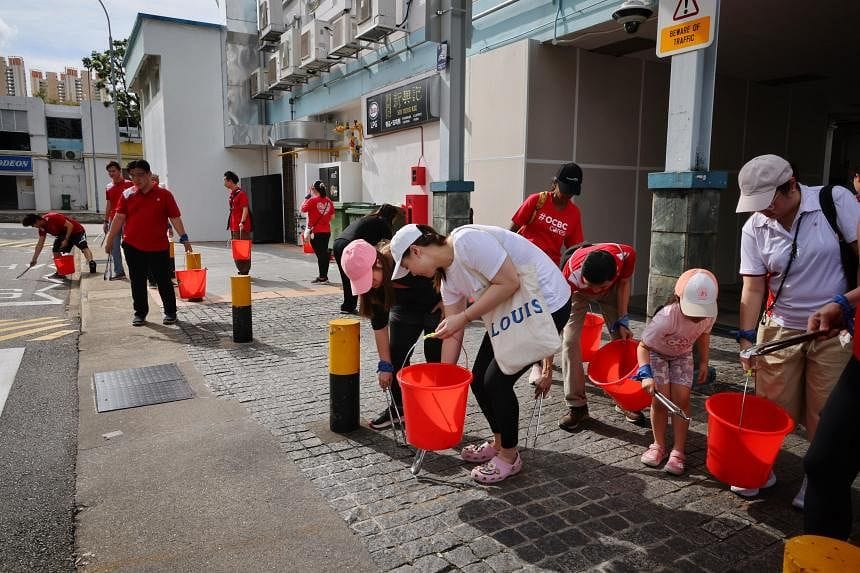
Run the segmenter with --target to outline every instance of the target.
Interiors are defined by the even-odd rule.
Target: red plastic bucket
[[[175,270],[178,284],[180,298],[187,299],[201,299],[205,297],[206,287],[206,269],[190,269],[186,270]]]
[[[465,368],[455,364],[433,363],[411,365],[400,370],[397,375],[402,392],[407,441],[416,448],[427,450],[441,450],[453,447],[461,441],[463,435],[468,388],[472,380],[472,373]]]
[[[74,255],[69,253],[67,254],[59,254],[54,257],[54,263],[58,274],[63,275],[69,275],[74,274],[75,270]]]
[[[303,244],[303,252],[307,254],[314,254],[314,250],[312,245],[310,241],[306,240]]]
[[[724,483],[747,488],[757,488],[765,483],[786,435],[793,430],[795,424],[786,411],[776,404],[762,397],[751,395],[746,396],[742,421],[740,412],[743,393],[728,392],[712,395],[704,403],[709,414],[706,465],[711,474]]]
[[[237,261],[251,260],[251,240],[235,239],[231,241],[232,253],[233,259]]]
[[[639,342],[635,340],[614,340],[595,352],[588,365],[587,373],[590,380],[597,386],[604,390],[621,408],[631,411],[638,411],[650,405],[652,400],[651,396],[643,390],[639,382],[631,378],[636,372],[638,368],[637,349]]]
[[[585,315],[582,328],[580,341],[582,362],[590,362],[594,354],[600,347],[602,329],[605,322],[603,317],[598,314],[589,312]]]

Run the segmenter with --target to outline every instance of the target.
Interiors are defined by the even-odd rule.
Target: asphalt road
[[[71,282],[47,278],[53,271],[49,241],[40,258],[41,264],[31,269],[19,279],[14,278],[27,267],[37,238],[34,230],[0,224],[0,571],[74,571],[75,464],[77,452],[78,400],[77,389],[79,314],[68,306]]]

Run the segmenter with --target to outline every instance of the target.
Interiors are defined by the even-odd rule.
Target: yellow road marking
[[[28,241],[11,241],[9,242],[0,242],[0,247],[17,248],[21,248],[26,247],[35,246],[36,242]]]
[[[46,341],[53,340],[60,337],[73,333],[78,332],[75,330],[68,330],[62,330],[42,336],[35,338],[29,339],[32,341]]]
[[[47,326],[43,326],[25,331],[17,332],[0,336],[0,342],[43,331],[54,329],[60,326],[65,326],[61,324],[52,324]]]
[[[44,325],[52,323],[65,323],[66,321],[61,318],[52,318],[47,320],[29,321],[19,323],[11,325],[7,324],[0,328],[0,332],[6,332],[30,327],[38,325]]]

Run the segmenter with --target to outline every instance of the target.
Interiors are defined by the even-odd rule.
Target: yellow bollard
[[[186,256],[186,270],[198,269],[202,269],[201,257],[200,253],[191,252],[187,252],[185,256]]]
[[[233,329],[233,341],[239,343],[246,343],[252,341],[252,323],[251,300],[251,281],[250,276],[246,275],[230,276],[232,307]]]
[[[826,537],[811,535],[801,535],[790,539],[785,543],[783,569],[783,573],[822,572],[837,572],[860,571],[860,548],[842,541]]]
[[[359,427],[360,399],[359,379],[360,365],[359,353],[360,329],[359,321],[355,319],[336,319],[329,322],[329,358],[330,380],[330,428],[332,432],[343,433],[354,431]]]

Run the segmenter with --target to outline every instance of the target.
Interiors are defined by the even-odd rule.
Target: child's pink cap
[[[694,317],[716,317],[718,313],[717,301],[718,291],[718,284],[715,276],[708,270],[696,268],[684,272],[679,278],[675,286],[675,293],[680,299],[681,310],[684,315]]]

